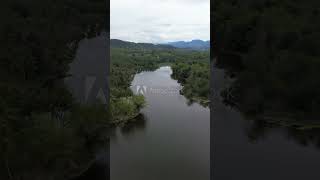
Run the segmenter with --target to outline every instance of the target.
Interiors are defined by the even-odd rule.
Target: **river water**
[[[211,81],[212,91],[212,102],[211,111],[197,104],[188,105],[188,101],[177,91],[182,87],[170,77],[171,71],[170,67],[162,67],[155,71],[136,74],[132,84],[132,89],[135,93],[139,92],[144,94],[148,104],[142,111],[142,116],[134,123],[125,127],[117,129],[116,134],[111,140],[110,150],[111,166],[111,180],[208,180],[210,171],[212,180],[288,180],[320,180],[320,174],[318,170],[320,166],[320,130],[297,130],[248,119],[235,109],[224,104],[219,93],[231,83],[225,75],[223,70],[212,67]],[[210,142],[212,152],[209,156]],[[211,158],[211,172],[210,167],[209,158]]]
[[[117,129],[116,134],[111,140],[110,150],[111,176],[111,180],[210,180],[210,110],[196,103],[190,104],[185,97],[179,94],[180,84],[170,76],[172,71],[168,65],[151,72],[142,72],[135,75],[131,88],[134,93],[140,93],[144,95],[148,105],[142,109],[142,114],[137,122],[122,128]]]

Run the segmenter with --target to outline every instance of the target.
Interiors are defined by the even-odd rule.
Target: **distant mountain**
[[[117,39],[111,39],[110,42],[110,46],[113,48],[122,48],[139,49],[176,49],[176,48],[170,45],[166,44],[157,44],[159,45],[148,43],[137,43],[125,41]]]
[[[190,41],[187,42],[185,41],[170,42],[166,44],[169,45],[176,47],[177,48],[191,49],[196,50],[206,50],[210,48],[210,41],[194,40]]]

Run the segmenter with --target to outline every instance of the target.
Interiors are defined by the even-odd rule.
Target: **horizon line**
[[[197,39],[187,40],[182,40],[170,41],[166,41],[161,43],[147,42],[141,42],[126,40],[121,39],[117,38],[110,38],[110,40],[119,40],[128,42],[137,43],[141,43],[156,44],[154,45],[159,44],[163,44],[175,42],[191,42],[195,40],[200,40],[205,42],[210,41],[211,41],[210,39],[208,40]]]

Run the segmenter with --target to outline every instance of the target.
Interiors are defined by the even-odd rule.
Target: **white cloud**
[[[160,43],[172,41],[187,40],[198,39],[209,40],[210,36],[210,0],[111,0],[110,4],[111,6],[111,38],[115,39],[119,39],[136,42],[143,42]]]

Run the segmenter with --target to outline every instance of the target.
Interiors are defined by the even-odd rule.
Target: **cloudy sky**
[[[210,0],[111,0],[111,35],[110,33],[112,39],[118,39],[135,42],[139,42],[160,43],[183,40],[187,41],[195,39],[210,40]]]

